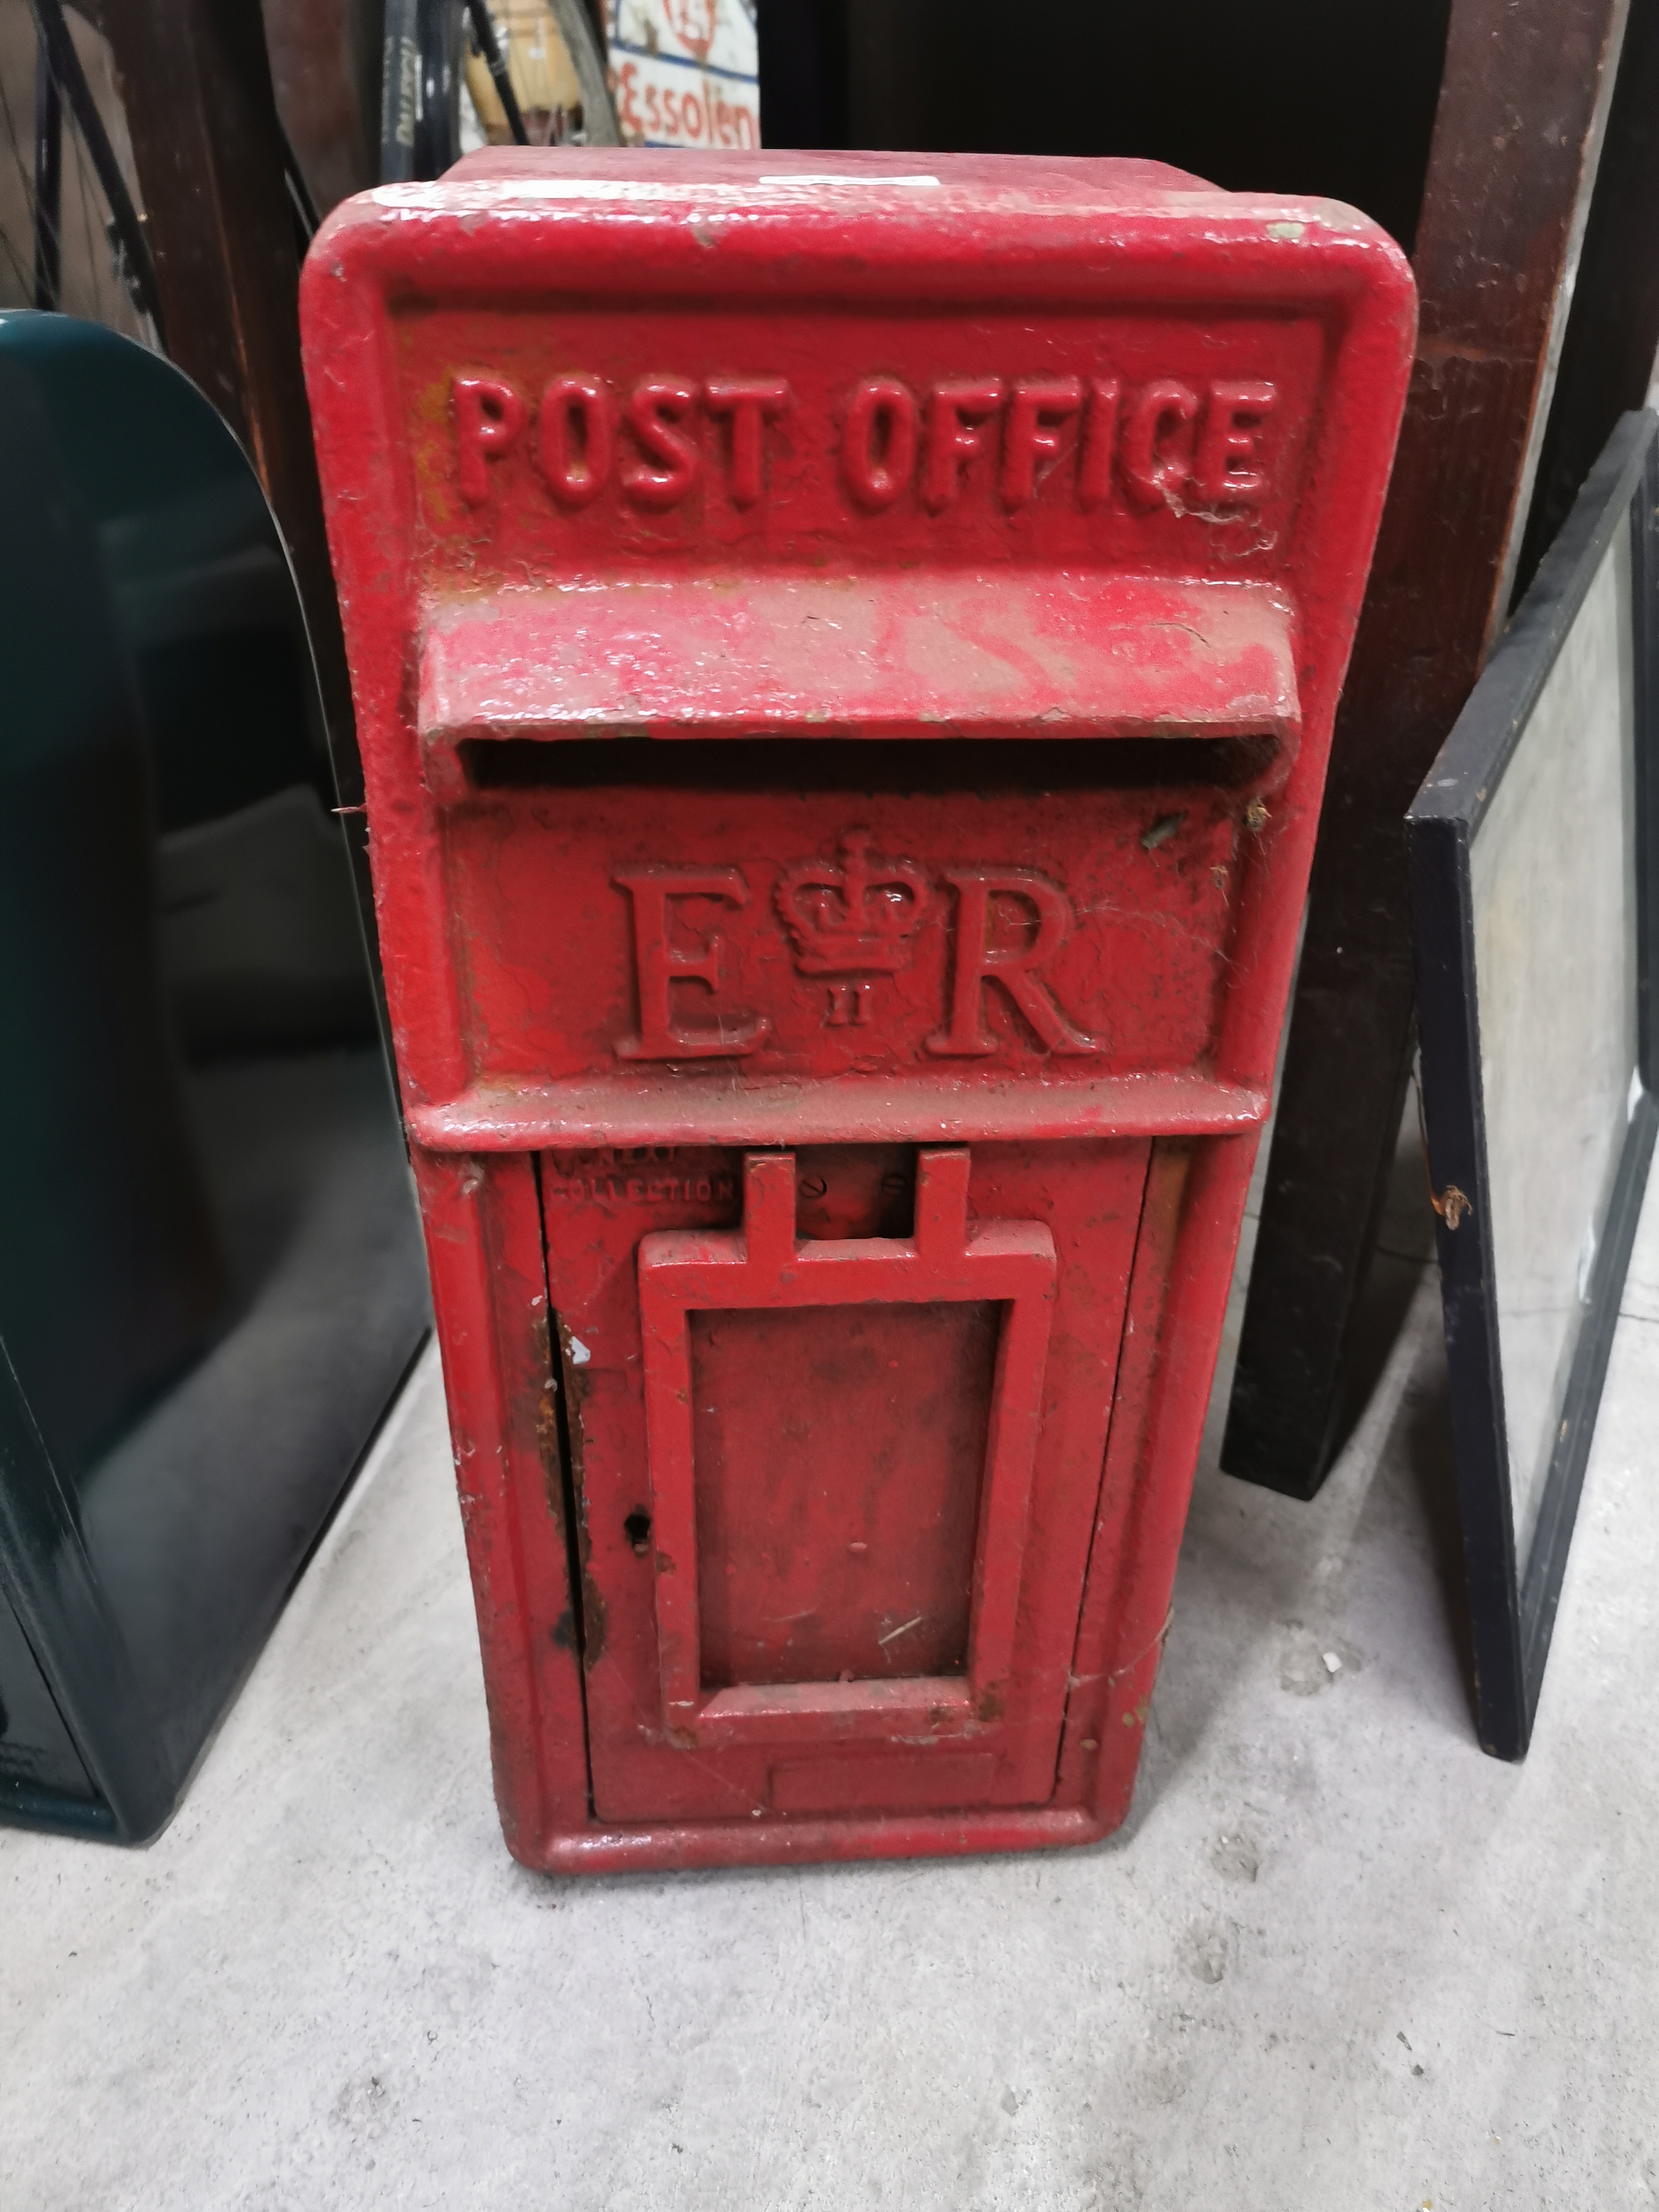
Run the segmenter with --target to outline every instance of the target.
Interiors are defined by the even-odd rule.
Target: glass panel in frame
[[[1407,815],[1424,1083],[1482,1744],[1498,1756],[1520,1758],[1529,1739],[1617,1311],[1658,1121],[1650,1000],[1655,942],[1654,701],[1659,419],[1644,410],[1621,421]]]

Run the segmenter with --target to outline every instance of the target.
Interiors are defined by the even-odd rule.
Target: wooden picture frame
[[[1659,778],[1655,759],[1659,626],[1659,418],[1644,410],[1623,416],[1407,816],[1426,1130],[1441,1271],[1481,1744],[1496,1756],[1523,1757],[1531,1734],[1618,1311],[1659,1121],[1654,986],[1659,941]]]

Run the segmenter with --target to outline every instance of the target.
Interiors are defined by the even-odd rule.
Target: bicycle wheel
[[[125,134],[107,46],[78,16],[73,33],[60,0],[31,0],[34,48],[12,46],[0,74],[0,306],[71,313],[158,347],[161,338],[160,304],[148,241],[127,176],[112,142],[112,129]],[[98,89],[88,74],[90,56]]]
[[[460,155],[459,102],[465,62],[465,21],[470,19],[477,51],[486,58],[499,94],[503,85],[512,100],[508,53],[486,6],[479,0],[386,0],[383,70],[381,181],[428,180],[442,174]],[[599,40],[583,0],[546,0],[548,14],[570,58],[580,94],[580,140],[587,144],[619,144],[620,134]],[[514,140],[524,143],[527,135],[515,101],[502,101]]]
[[[459,108],[463,55],[463,0],[386,0],[382,88],[381,180],[386,183],[434,179],[453,165],[460,152]]]

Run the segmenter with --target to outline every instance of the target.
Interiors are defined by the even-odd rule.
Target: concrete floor
[[[1651,1436],[1659,1406],[1659,1189],[1638,1241],[1531,1759],[1519,1770],[1486,1760],[1473,1742],[1456,1621],[1437,1288],[1419,1262],[1390,1260],[1406,1319],[1340,1468],[1311,1507],[1231,1482],[1206,1454],[1133,1814],[1110,1843],[1076,1856],[558,1883],[526,1875],[501,1847],[490,1794],[480,1676],[434,1361],[428,1356],[166,1836],[139,1854],[0,1831],[0,2206],[15,2212],[532,2205],[583,2212],[665,2207],[1231,2212],[1491,2212],[1659,2205],[1659,1496]]]

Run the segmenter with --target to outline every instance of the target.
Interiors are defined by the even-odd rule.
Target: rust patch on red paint
[[[583,1668],[590,1672],[604,1655],[608,1624],[607,1600],[592,1572],[592,1541],[585,1486],[583,1409],[586,1389],[584,1366],[574,1355],[586,1352],[562,1317],[558,1323],[566,1415],[562,1438],[568,1455],[570,1492],[574,1510],[574,1540],[581,1592],[580,1630]]]

